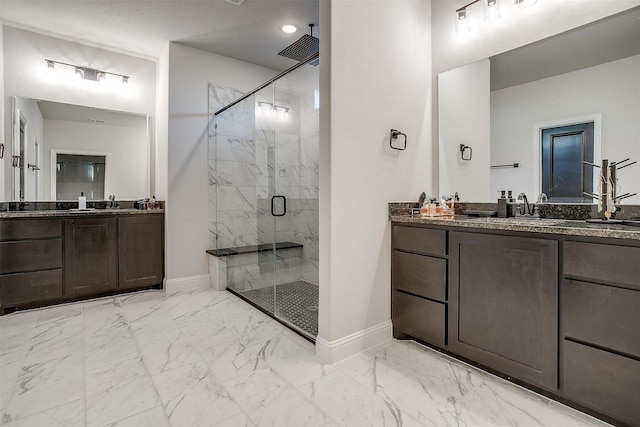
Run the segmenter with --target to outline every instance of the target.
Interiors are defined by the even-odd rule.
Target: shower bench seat
[[[256,272],[262,267],[272,264],[273,260],[268,253],[274,249],[274,243],[205,250],[209,257],[209,268],[210,286],[217,290],[225,290],[227,287],[227,283],[237,283],[245,280],[241,277],[245,276],[249,279],[256,276]],[[279,242],[275,244],[276,257],[276,262],[287,265],[287,261],[297,258],[301,258],[303,245],[292,242]],[[281,271],[288,270],[286,268]]]
[[[267,243],[269,244],[264,244],[217,249],[210,249],[205,252],[216,257],[222,257],[243,254],[265,252],[273,250],[273,243]],[[296,248],[302,248],[303,245],[291,242],[280,242],[275,244],[275,249],[278,250]]]

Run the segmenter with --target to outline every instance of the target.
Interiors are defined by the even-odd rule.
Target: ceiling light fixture
[[[129,83],[130,76],[120,74],[96,69],[53,60],[45,59],[45,62],[48,70],[54,70],[56,65],[57,64],[73,68],[76,76],[80,79],[88,80],[98,82],[104,81],[108,75],[119,77],[121,77],[124,84]]]
[[[287,24],[287,25],[282,26],[281,29],[284,32],[290,34],[297,32],[298,28],[294,25]]]

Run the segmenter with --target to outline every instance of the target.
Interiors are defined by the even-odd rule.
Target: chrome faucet
[[[522,200],[523,202],[522,204],[518,206],[518,213],[521,215],[533,215],[534,211],[533,207],[529,204],[527,197],[525,193],[520,193],[517,198],[517,200]]]
[[[110,195],[109,198],[110,201],[109,206],[111,208],[116,208],[120,205],[116,202],[116,198],[115,195]]]

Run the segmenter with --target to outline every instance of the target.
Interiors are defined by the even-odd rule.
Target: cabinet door
[[[116,218],[75,218],[65,220],[64,258],[65,292],[66,296],[71,296],[103,292],[115,289],[117,282],[117,261]]]
[[[163,270],[164,251],[163,236],[163,230],[164,226],[163,215],[157,214],[145,214],[128,217],[124,215],[118,219],[119,251],[118,250],[119,266],[118,288],[132,288],[162,284],[164,275]]]
[[[503,373],[537,386],[551,390],[557,390],[558,316],[558,244],[555,240],[457,232],[451,232],[450,237],[450,307],[449,341],[452,351]]]

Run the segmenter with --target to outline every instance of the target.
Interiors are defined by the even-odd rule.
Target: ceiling
[[[501,54],[491,58],[491,90],[498,90],[597,65],[640,54],[640,6],[575,29]]]
[[[101,125],[122,126],[126,127],[147,128],[147,117],[143,115],[132,114],[113,111],[90,107],[46,101],[37,101],[41,113],[44,119],[68,121]]]
[[[242,0],[4,0],[0,0],[0,18],[5,24],[54,36],[153,59],[158,58],[169,40],[255,64],[282,71],[296,64],[294,60],[278,56],[279,52],[309,31],[308,24],[315,24],[313,35],[319,36],[319,0],[246,0],[240,5],[233,4]],[[299,29],[297,33],[287,34],[279,29],[285,24],[295,24]]]

